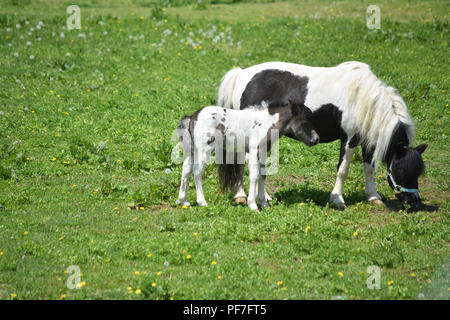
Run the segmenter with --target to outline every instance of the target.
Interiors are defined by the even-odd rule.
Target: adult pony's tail
[[[241,173],[243,169],[243,165],[238,165],[236,162],[236,154],[227,156],[227,153],[224,149],[219,156],[216,151],[216,161],[218,170],[219,184],[222,192],[233,189],[240,181]],[[233,92],[235,88],[236,80],[242,69],[238,67],[227,72],[222,79],[218,92],[218,106],[225,108],[233,108],[232,101]],[[226,160],[227,159],[234,159],[233,163],[228,164]],[[221,157],[219,162],[220,155]]]
[[[225,108],[232,108],[232,97],[237,77],[242,69],[238,67],[227,72],[223,78],[222,78],[220,86],[218,92],[218,106]]]

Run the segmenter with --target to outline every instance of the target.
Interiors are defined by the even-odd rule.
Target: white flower
[[[19,55],[18,51],[17,53],[16,51],[14,54],[15,57],[18,57]]]
[[[27,41],[26,45],[29,46],[31,45],[31,42],[29,41]]]
[[[71,56],[71,55],[68,51],[65,55],[68,57]]]
[[[21,25],[20,24],[16,24],[16,28],[19,29],[21,28]]]
[[[171,173],[171,169],[169,168],[168,167],[165,171],[166,174],[170,174]]]
[[[12,30],[12,28],[8,27],[7,29],[6,27],[6,32],[11,32]]]
[[[103,34],[106,35],[109,33],[106,31],[104,31]]]
[[[29,59],[30,58],[32,60],[36,57],[34,55],[30,55]]]
[[[60,33],[60,38],[64,38],[65,36],[63,32]]]

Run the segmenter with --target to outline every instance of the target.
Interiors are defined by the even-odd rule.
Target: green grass
[[[350,299],[416,299],[420,293],[435,292],[436,273],[449,257],[449,126],[448,5],[443,1],[419,3],[399,0],[390,8],[389,2],[380,2],[391,15],[382,19],[382,30],[367,30],[364,19],[365,7],[357,14],[351,1],[338,2],[343,14],[313,17],[318,7],[325,12],[332,4],[326,1],[309,2],[297,17],[291,9],[299,4],[280,1],[276,14],[270,14],[273,4],[210,4],[200,8],[186,1],[190,8],[167,7],[144,6],[144,1],[98,1],[89,7],[81,5],[83,30],[63,30],[66,21],[65,2],[3,1],[0,17],[0,268],[0,299],[83,299],[328,299],[338,296]],[[334,183],[339,147],[337,142],[309,148],[285,137],[280,140],[280,171],[267,179],[267,187],[275,200],[272,207],[259,213],[234,205],[231,194],[219,194],[215,166],[208,166],[204,181],[207,207],[185,209],[175,206],[181,166],[171,162],[171,152],[176,143],[170,139],[181,117],[214,102],[221,77],[234,66],[245,67],[273,59],[319,66],[331,66],[350,59],[366,62],[380,78],[400,91],[416,123],[416,143],[430,144],[424,156],[427,169],[420,181],[421,196],[428,209],[413,213],[373,207],[364,200],[361,152],[358,148],[344,190],[349,209],[341,213],[328,207],[328,197]],[[78,290],[68,290],[66,269],[73,264],[80,267],[85,286]],[[395,208],[392,191],[385,180],[386,167],[379,168],[376,187],[383,198]],[[381,290],[368,290],[366,268],[372,264],[381,267]],[[396,19],[405,4],[412,8],[407,19]],[[194,203],[194,191],[191,185],[188,198]],[[447,284],[439,293],[448,299]],[[224,6],[233,16],[222,17]]]

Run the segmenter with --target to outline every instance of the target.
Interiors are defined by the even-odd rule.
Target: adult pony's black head
[[[418,179],[424,170],[424,165],[422,157],[422,153],[427,149],[427,144],[422,144],[414,148],[405,146],[399,147],[396,149],[390,162],[388,169],[388,183],[394,190],[395,196],[401,201],[403,205],[409,205],[412,209],[416,209],[420,204],[421,202],[418,191]]]
[[[303,142],[307,145],[310,146],[316,145],[319,141],[319,136],[315,130],[313,125],[312,118],[312,112],[307,106],[301,105],[292,104],[290,100],[288,100],[288,106],[291,110],[292,116],[288,126],[288,133],[287,135]]]

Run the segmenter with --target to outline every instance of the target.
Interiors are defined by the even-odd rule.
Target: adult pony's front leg
[[[332,206],[339,210],[344,210],[347,208],[343,197],[343,185],[346,178],[348,174],[349,168],[351,161],[355,148],[354,146],[350,146],[349,140],[341,140],[340,158],[339,163],[337,169],[337,176],[335,185],[332,192],[330,196],[330,202]]]
[[[365,176],[365,192],[367,200],[376,205],[385,206],[385,205],[381,199],[381,196],[377,193],[374,181],[375,166],[372,161],[373,157],[373,150],[368,150],[363,145],[362,149],[363,159],[363,164]]]

